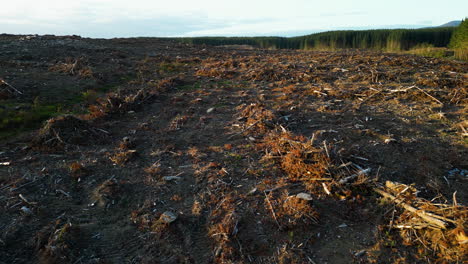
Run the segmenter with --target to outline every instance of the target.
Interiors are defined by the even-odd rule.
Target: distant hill
[[[456,27],[460,25],[462,21],[460,20],[455,20],[457,21],[452,21],[439,26],[437,27]]]

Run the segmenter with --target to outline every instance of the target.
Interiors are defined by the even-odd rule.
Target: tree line
[[[322,49],[331,50],[347,48],[356,49],[369,49],[389,51],[401,51],[408,50],[422,44],[430,45],[436,47],[447,47],[456,28],[450,27],[445,28],[402,29],[357,30],[330,31],[303,36],[286,38],[287,37],[205,37],[179,38],[176,40],[191,44],[201,44],[217,46],[224,45],[248,45],[261,48],[294,49],[301,49],[305,50],[312,49]]]

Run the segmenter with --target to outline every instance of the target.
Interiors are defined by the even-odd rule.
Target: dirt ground
[[[128,39],[98,40],[70,37],[1,35],[0,78],[21,91],[21,95],[4,87],[3,109],[30,104],[38,96],[48,102],[65,102],[79,114],[55,118],[44,123],[41,129],[11,137],[0,142],[0,263],[372,263],[464,263],[467,259],[466,239],[461,242],[458,253],[450,256],[419,239],[407,240],[392,226],[403,210],[394,203],[383,200],[373,189],[390,181],[409,185],[418,190],[417,196],[439,204],[468,204],[468,120],[468,63],[406,55],[362,51],[318,52],[246,49],[222,47],[190,46],[160,39]],[[111,86],[107,94],[77,102],[66,101],[85,91]],[[463,216],[456,219],[459,232],[466,232],[466,207],[459,207]]]

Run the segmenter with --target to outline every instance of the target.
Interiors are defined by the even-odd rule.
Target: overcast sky
[[[2,0],[0,7],[0,33],[31,34],[80,35],[86,37],[101,37],[105,38],[118,37],[151,36],[247,36],[260,35],[291,36],[308,34],[321,31],[340,29],[358,29],[437,26],[453,20],[460,20],[468,16],[468,0],[390,0],[283,0],[279,1],[269,0],[236,0],[232,1],[214,0],[41,0]]]

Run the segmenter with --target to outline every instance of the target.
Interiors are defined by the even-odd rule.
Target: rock
[[[23,213],[27,215],[31,215],[33,214],[31,210],[27,207],[26,206],[22,206],[20,209]]]
[[[172,212],[168,211],[166,211],[161,215],[159,219],[164,223],[169,224],[173,222],[177,219],[177,215]]]
[[[310,201],[313,200],[313,199],[311,195],[306,193],[300,193],[296,195],[296,199],[297,198],[304,200]]]

